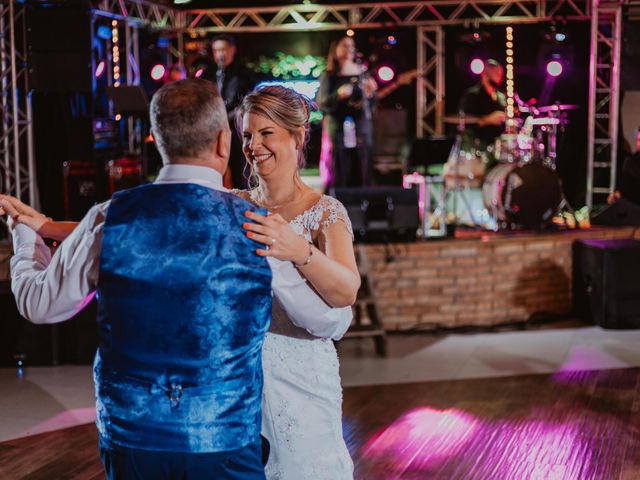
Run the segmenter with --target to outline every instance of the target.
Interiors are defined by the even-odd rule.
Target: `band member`
[[[636,138],[636,151],[625,159],[618,184],[618,189],[608,197],[608,203],[610,204],[621,198],[625,199],[640,205],[640,129],[639,127]]]
[[[506,97],[501,88],[504,78],[504,68],[497,60],[489,59],[485,64],[485,68],[481,75],[480,82],[466,91],[460,101],[459,110],[463,118],[465,126],[465,136],[476,141],[476,147],[483,148],[492,143],[504,130],[504,123],[506,119]]]
[[[235,119],[235,110],[246,93],[252,89],[254,81],[252,74],[238,62],[236,57],[237,51],[235,39],[227,34],[222,34],[215,37],[211,43],[215,65],[215,68],[207,68],[201,77],[215,83],[224,101],[229,118],[229,122],[232,132],[232,140],[229,170],[225,176],[225,185],[241,189],[247,188],[247,178],[245,174],[245,163],[241,140],[237,135],[234,125]]]
[[[365,186],[371,183],[373,157],[373,134],[372,105],[375,99],[377,85],[374,79],[367,75],[356,54],[355,43],[352,37],[344,36],[331,45],[327,62],[327,70],[321,77],[317,100],[321,109],[326,115],[326,126],[331,143],[331,167],[334,187],[350,187]]]

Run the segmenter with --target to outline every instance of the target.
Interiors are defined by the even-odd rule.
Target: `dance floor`
[[[346,387],[344,398],[345,436],[356,465],[356,479],[519,480],[640,479],[640,368],[623,369],[558,373],[554,374],[355,387]],[[54,479],[87,480],[104,478],[97,450],[97,434],[93,424],[7,441],[0,444],[0,479],[50,480]]]

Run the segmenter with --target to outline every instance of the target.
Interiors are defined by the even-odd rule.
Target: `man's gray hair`
[[[187,79],[166,84],[155,93],[152,99],[150,107],[150,116],[152,132],[158,149],[164,161],[170,163],[179,160],[197,159],[215,144],[220,131],[229,125],[224,103],[214,84],[206,80],[200,79]]]

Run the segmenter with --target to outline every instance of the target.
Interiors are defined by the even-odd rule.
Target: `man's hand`
[[[608,196],[607,200],[607,204],[610,205],[614,203],[621,198],[621,194],[620,191],[616,190]]]
[[[480,128],[481,127],[489,125],[498,126],[502,125],[505,121],[507,117],[505,111],[495,111],[483,117],[479,123]]]
[[[5,214],[11,217],[15,225],[22,224],[38,232],[46,222],[51,221],[51,219],[14,197],[7,195],[0,195],[0,213]]]

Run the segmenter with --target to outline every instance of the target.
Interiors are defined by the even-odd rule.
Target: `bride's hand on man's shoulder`
[[[287,221],[278,214],[270,214],[266,216],[261,215],[255,212],[247,211],[244,215],[252,221],[243,224],[247,237],[253,240],[265,245],[265,249],[257,249],[256,253],[261,256],[270,256],[285,261],[291,261],[299,265],[304,264],[309,254],[309,244],[305,239],[296,233]]]
[[[30,228],[37,232],[41,230],[44,224],[52,220],[28,205],[13,196],[0,194],[0,214],[5,215],[5,214],[12,218],[14,225],[21,224]]]

